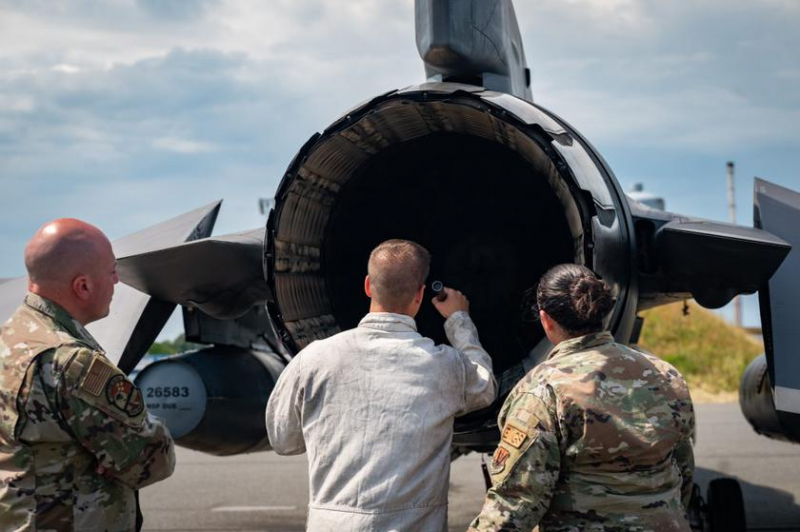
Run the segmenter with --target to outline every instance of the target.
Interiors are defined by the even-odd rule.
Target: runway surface
[[[308,496],[307,467],[304,457],[280,457],[272,453],[261,453],[220,459],[180,448],[176,473],[169,479],[142,491],[141,498],[147,531],[303,531]],[[800,531],[800,446],[769,440],[755,434],[741,415],[737,404],[697,405],[698,441],[696,448],[697,476],[704,489],[709,480],[722,476],[730,476],[741,480],[745,497],[749,529],[761,531]],[[480,469],[480,456],[473,454],[456,460],[452,467],[449,516],[450,530],[464,530],[481,507],[485,485]]]

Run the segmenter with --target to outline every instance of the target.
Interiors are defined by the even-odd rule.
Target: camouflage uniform
[[[4,531],[127,531],[135,529],[135,490],[167,477],[174,470],[174,448],[169,434],[162,421],[148,416],[141,393],[104,354],[90,334],[61,307],[37,295],[27,294],[24,303],[0,330],[0,529]]]
[[[694,426],[693,410],[686,382],[671,365],[655,357],[615,343],[609,333],[603,332],[560,342],[545,361],[524,377],[510,393],[498,417],[501,439],[490,466],[493,487],[488,491],[481,514],[473,521],[470,531],[530,531],[538,524],[541,532],[603,531],[608,532],[690,532],[683,514],[691,489],[694,463],[691,442]]]

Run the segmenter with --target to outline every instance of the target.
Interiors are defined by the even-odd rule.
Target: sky
[[[424,71],[415,46],[413,0],[196,0],[0,0],[0,277],[23,275],[22,251],[28,238],[48,219],[65,216],[81,218],[100,226],[112,240],[223,197],[216,235],[262,226],[257,199],[271,197],[292,157],[310,135],[325,128],[344,111],[377,94],[424,81]],[[515,3],[537,102],[562,116],[586,136],[605,157],[625,191],[637,183],[666,199],[668,211],[726,221],[725,162],[736,163],[737,217],[740,224],[751,225],[754,175],[800,191],[800,9],[799,0],[705,0],[701,2],[626,0],[528,0]],[[745,304],[745,325],[758,325],[757,304],[751,297]],[[177,334],[181,326],[172,324],[164,334]]]

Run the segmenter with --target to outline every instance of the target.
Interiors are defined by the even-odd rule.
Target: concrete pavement
[[[304,457],[280,457],[272,453],[266,453],[220,458],[182,449],[178,453],[178,467],[173,477],[142,491],[141,498],[145,520],[145,531],[303,531],[308,495],[307,468]],[[743,483],[749,529],[763,531],[800,531],[800,446],[768,440],[755,434],[741,415],[737,404],[697,405],[698,439],[696,448],[697,476],[704,489],[710,479],[722,476],[736,477]],[[451,530],[463,530],[480,509],[484,492],[484,483],[480,468],[480,456],[473,454],[456,460],[452,467],[449,514]]]

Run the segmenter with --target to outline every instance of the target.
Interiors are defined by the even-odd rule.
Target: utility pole
[[[728,202],[729,222],[735,225],[736,221],[735,194],[734,171],[734,163],[730,160],[727,164],[727,186]],[[741,298],[738,296],[733,299],[734,323],[737,327],[742,327],[742,317]]]

